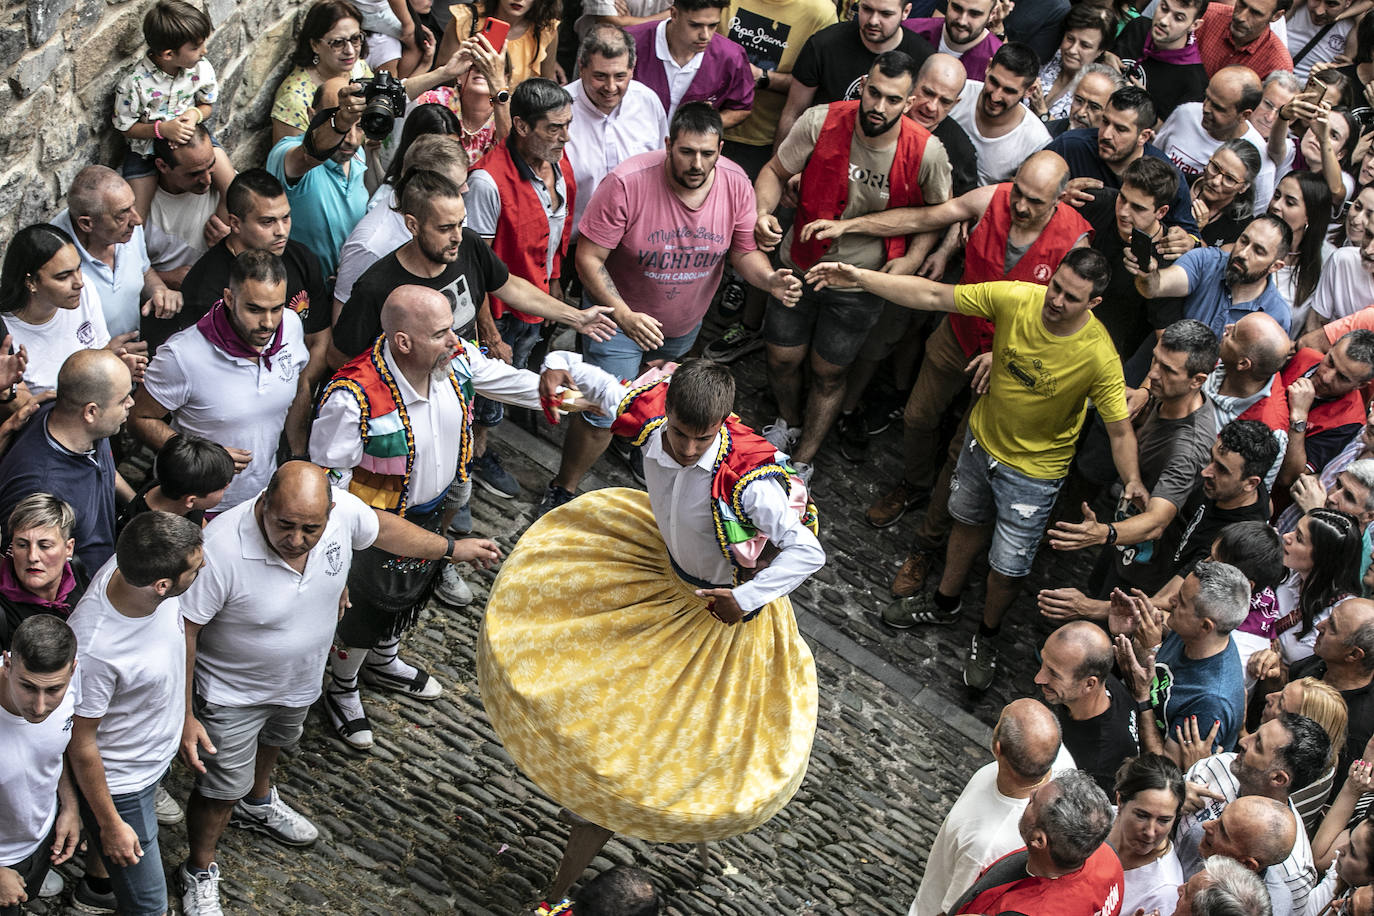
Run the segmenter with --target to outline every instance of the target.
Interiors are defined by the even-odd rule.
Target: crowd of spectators
[[[990,751],[935,836],[912,913],[1311,914],[1369,911],[1374,878],[1367,792],[1374,787],[1374,412],[1374,14],[1363,0],[567,0],[479,0],[441,8],[426,0],[315,0],[304,13],[273,107],[265,162],[229,155],[214,134],[223,112],[205,11],[183,0],[155,0],[143,20],[146,53],[110,87],[125,159],[80,170],[60,211],[8,239],[0,269],[0,526],[8,552],[0,567],[0,742],[16,751],[0,782],[0,914],[63,887],[51,870],[87,839],[86,874],[70,893],[81,911],[139,914],[221,912],[216,842],[231,821],[292,846],[313,843],[319,831],[278,793],[271,771],[317,700],[345,745],[364,753],[374,742],[359,684],[434,700],[444,684],[401,655],[400,638],[430,595],[459,608],[475,598],[452,561],[496,562],[495,545],[470,535],[472,484],[510,501],[528,496],[502,462],[503,405],[543,407],[536,368],[561,348],[622,379],[693,356],[761,364],[777,418],[761,431],[825,507],[826,478],[863,467],[873,438],[900,421],[903,465],[864,514],[879,529],[920,513],[881,620],[896,631],[961,622],[981,562],[989,568],[962,676],[974,692],[1005,678],[1001,632],[1040,550],[1094,552],[1090,573],[1032,596],[1051,625],[1030,696],[1004,708]],[[560,468],[534,500],[536,517],[567,503],[608,448],[643,482],[640,451],[593,413],[570,417]],[[643,876],[621,871],[546,912],[658,912]],[[164,874],[156,826],[185,818],[191,854]],[[185,810],[160,784],[177,752],[197,779]],[[157,455],[138,492],[117,470],[137,450]]]

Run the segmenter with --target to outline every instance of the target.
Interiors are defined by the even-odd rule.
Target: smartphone
[[[488,18],[483,29],[483,34],[495,52],[500,53],[503,49],[511,27],[509,23],[493,18]]]
[[[1152,240],[1150,235],[1137,228],[1133,228],[1131,236],[1131,250],[1141,270],[1147,272],[1153,269],[1153,257]]]

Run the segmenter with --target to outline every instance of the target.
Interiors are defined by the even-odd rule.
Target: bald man
[[[1283,862],[1288,856],[1296,839],[1296,819],[1289,805],[1279,800],[1260,796],[1242,796],[1226,806],[1218,817],[1201,824],[1203,835],[1197,851],[1204,858],[1214,855],[1224,855],[1234,859],[1251,871],[1262,874],[1265,869]]]
[[[217,895],[218,866],[214,861],[217,842],[230,819],[291,846],[308,846],[319,836],[315,827],[282,799],[271,778],[281,748],[297,742],[310,707],[317,699],[354,552],[375,545],[396,555],[436,560],[492,562],[500,555],[493,542],[471,538],[456,542],[370,507],[350,493],[333,489],[324,470],[306,461],[291,461],[275,471],[263,492],[229,510],[205,535],[206,570],[181,600],[187,647],[187,710],[181,749],[182,760],[198,775],[186,812],[190,853],[180,872],[186,912],[207,912],[206,894]]]
[[[1235,419],[1257,420],[1270,429],[1278,447],[1278,457],[1264,479],[1265,488],[1272,488],[1286,450],[1290,418],[1285,387],[1280,371],[1287,361],[1292,345],[1287,332],[1272,316],[1262,312],[1253,312],[1224,327],[1221,337],[1218,364],[1206,381],[1203,391],[1214,406],[1218,430]]]
[[[340,249],[365,212],[369,194],[363,182],[367,164],[361,147],[365,138],[358,121],[365,105],[359,88],[351,85],[347,76],[326,81],[317,89],[309,128],[304,134],[281,138],[269,152],[265,168],[284,185],[292,212],[290,238],[307,246],[319,259],[326,278],[337,274]]]
[[[1153,141],[1184,174],[1190,181],[1202,173],[1212,154],[1221,144],[1233,139],[1246,139],[1261,153],[1261,169],[1254,182],[1256,214],[1264,212],[1272,195],[1276,180],[1274,164],[1267,155],[1267,143],[1250,122],[1248,117],[1259,106],[1263,93],[1261,81],[1251,68],[1243,66],[1229,66],[1216,71],[1209,81],[1202,101],[1179,105],[1164,123]]]
[[[385,515],[403,518],[439,536],[450,483],[467,480],[466,460],[471,454],[470,402],[475,394],[517,406],[540,409],[539,374],[519,369],[464,346],[452,327],[452,309],[441,291],[406,284],[391,292],[381,310],[382,333],[370,349],[346,363],[326,387],[310,439],[310,458],[329,470],[332,485],[355,495]],[[372,728],[362,707],[358,685],[359,673],[371,684],[425,700],[436,699],[443,690],[436,679],[398,656],[400,635],[417,621],[442,569],[423,554],[391,550],[380,544],[359,550],[348,576],[350,604],[337,626],[338,650],[331,666],[332,679],[324,702],[335,730],[350,747],[361,750],[373,746]]]
[[[1089,773],[1111,798],[1115,790],[1115,773],[1122,761],[1139,753],[1133,697],[1111,670],[1115,660],[1112,642],[1100,626],[1087,621],[1075,621],[1060,627],[1047,638],[1041,650],[1042,664],[1034,679],[1045,699],[1058,716],[1063,742],[1079,767]]]
[[[7,520],[16,503],[36,492],[48,492],[74,507],[77,522],[72,534],[77,543],[77,555],[91,572],[98,569],[115,553],[116,496],[125,501],[133,499],[133,490],[118,473],[108,439],[121,428],[132,405],[132,379],[127,365],[109,350],[79,350],[69,356],[59,371],[56,400],[38,410],[0,460],[0,519]],[[6,544],[14,532],[4,531]]]
[[[1018,824],[1034,789],[1053,775],[1074,769],[1074,759],[1061,745],[1059,725],[1053,713],[1036,699],[1022,698],[1006,705],[992,734],[991,751],[995,760],[976,771],[946,816],[932,844],[917,897],[910,907],[909,916],[935,916],[946,912],[989,864],[1023,845]]]

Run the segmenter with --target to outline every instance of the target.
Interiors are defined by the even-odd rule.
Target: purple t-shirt
[[[749,110],[753,107],[754,83],[748,59],[742,47],[723,35],[715,34],[680,104],[696,101],[706,101],[718,109],[729,110]],[[625,30],[636,43],[635,78],[649,87],[657,94],[666,111],[672,110],[668,78],[663,61],[658,58],[656,47],[656,31],[664,23],[652,21],[631,26]]]
[[[670,190],[664,170],[666,151],[659,150],[630,157],[606,176],[592,196],[579,226],[582,237],[609,250],[605,266],[622,298],[631,308],[660,320],[665,338],[685,335],[702,319],[722,278],[725,261],[731,251],[755,251],[754,226],[757,218],[754,191],[746,174],[738,165],[721,157],[717,162],[711,188],[699,209],[690,209]]]
[[[990,59],[1004,43],[988,30],[982,41],[958,56],[966,71],[968,80],[984,81]],[[947,48],[941,47],[942,32],[945,19],[938,17],[933,18],[916,18],[905,20],[903,26],[926,39],[936,50],[951,53]]]

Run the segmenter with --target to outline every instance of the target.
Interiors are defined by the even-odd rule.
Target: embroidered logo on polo
[[[327,566],[327,574],[332,577],[337,575],[343,570],[343,551],[342,546],[339,542],[335,541],[329,544],[326,549],[325,554]]]
[[[278,375],[281,380],[286,381],[290,381],[296,377],[297,373],[297,368],[292,358],[291,348],[285,345],[274,357]]]
[[[76,331],[76,337],[83,347],[89,348],[94,343],[95,335],[91,322],[87,321],[83,321],[78,327]]]

